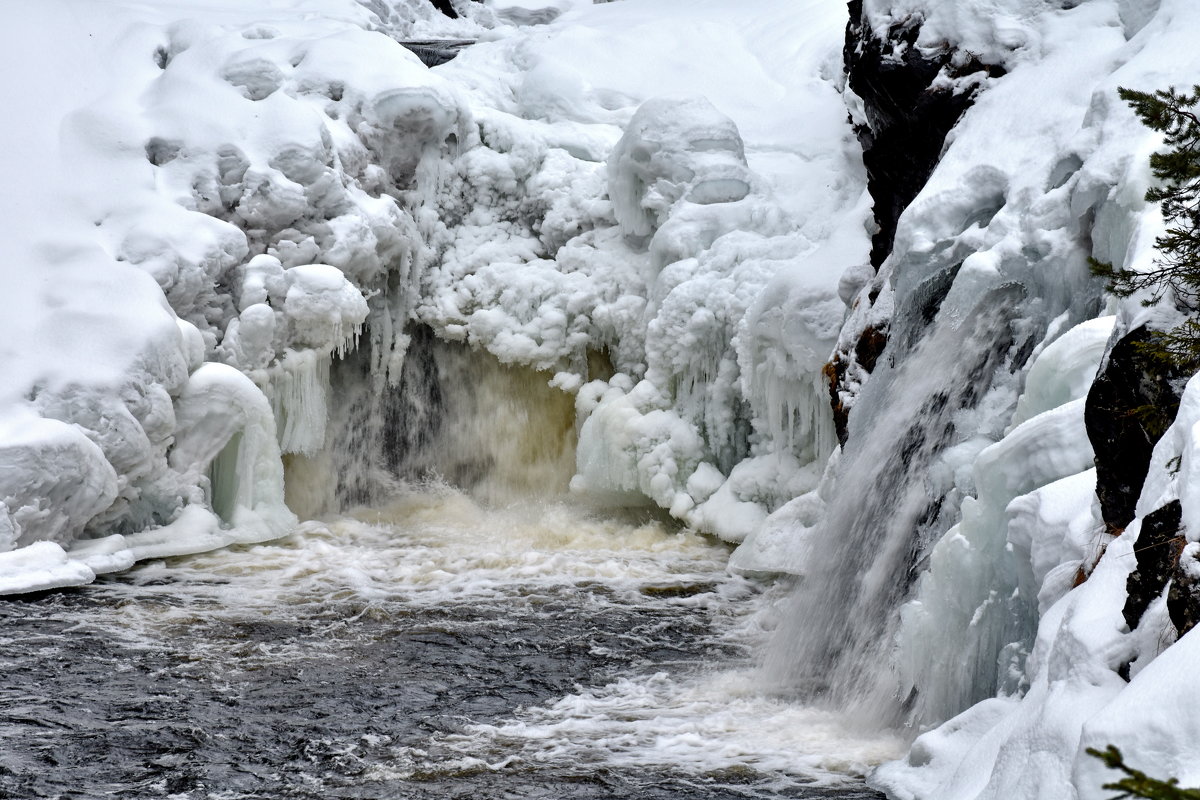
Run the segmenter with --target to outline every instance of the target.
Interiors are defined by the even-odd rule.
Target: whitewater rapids
[[[70,791],[135,798],[365,797],[594,798],[876,797],[860,780],[872,765],[902,753],[901,740],[847,730],[834,716],[755,691],[752,652],[775,624],[781,592],[727,572],[728,547],[633,512],[618,520],[552,501],[489,510],[455,489],[427,485],[381,508],[303,525],[286,540],[143,564],[130,573],[84,590],[25,597],[4,606],[7,681],[0,710],[0,792],[11,797],[55,796]]]

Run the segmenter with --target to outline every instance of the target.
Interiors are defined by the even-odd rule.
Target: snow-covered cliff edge
[[[1141,199],[1149,182],[1147,156],[1159,143],[1116,98],[1117,85],[1146,89],[1194,83],[1199,65],[1185,43],[1196,31],[1185,3],[1011,3],[987,8],[865,3],[863,27],[894,43],[955,64],[955,54],[997,67],[948,137],[937,167],[898,224],[894,248],[881,270],[880,297],[892,292],[889,342],[879,359],[901,360],[905,339],[926,337],[929,288],[941,295],[932,327],[958,303],[1007,285],[1019,292],[1008,313],[1012,335],[1005,367],[1017,380],[997,376],[969,414],[954,414],[952,439],[929,471],[930,497],[941,496],[929,549],[917,547],[921,573],[895,627],[893,662],[909,719],[924,729],[906,760],[880,768],[874,782],[898,798],[1104,797],[1105,768],[1083,751],[1116,743],[1132,764],[1194,783],[1195,739],[1190,734],[1185,694],[1184,655],[1172,647],[1169,662],[1155,660],[1178,635],[1167,604],[1187,605],[1189,551],[1184,549],[1160,579],[1129,577],[1147,559],[1138,552],[1177,535],[1183,547],[1191,528],[1170,522],[1171,504],[1179,499],[1187,517],[1189,393],[1174,426],[1149,453],[1154,440],[1128,421],[1133,404],[1172,404],[1169,389],[1151,387],[1121,344],[1143,324],[1170,324],[1174,313],[1110,300],[1100,318],[1100,298],[1084,262],[1088,256],[1134,270],[1149,266],[1161,217]],[[1173,680],[1180,694],[1171,702],[1162,696]],[[1130,510],[1124,518],[1110,510],[1123,502]]]

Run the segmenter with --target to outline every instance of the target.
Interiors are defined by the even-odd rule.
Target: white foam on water
[[[412,752],[398,754],[425,771],[458,771],[473,765],[495,771],[553,764],[590,768],[607,767],[660,770],[712,778],[764,778],[773,792],[792,786],[839,786],[866,775],[877,763],[899,757],[907,747],[899,736],[853,729],[836,714],[763,695],[755,686],[755,673],[749,669],[727,669],[682,676],[663,672],[620,679],[602,687],[583,690],[545,706],[521,710],[513,719],[496,725],[475,725],[443,742],[460,757],[433,763]]]
[[[656,520],[632,522],[589,516],[561,502],[535,503],[491,510],[453,489],[439,487],[400,496],[387,506],[321,522],[307,522],[286,539],[237,551],[214,552],[159,568],[177,579],[220,580],[236,606],[356,599],[369,601],[402,599],[407,604],[459,603],[475,599],[505,599],[593,584],[628,598],[645,587],[662,588],[721,582],[742,586],[747,584],[724,573],[728,549],[693,533],[674,531]]]
[[[101,623],[134,646],[163,647],[176,627],[254,620],[303,623],[311,633],[288,641],[247,643],[236,659],[258,662],[314,655],[314,649],[337,656],[339,635],[364,616],[402,626],[413,609],[487,607],[502,615],[518,607],[546,615],[600,613],[615,607],[647,621],[621,640],[638,649],[670,645],[655,638],[656,613],[664,626],[688,614],[705,617],[711,650],[746,658],[776,623],[784,590],[767,588],[727,571],[728,545],[652,520],[593,515],[567,502],[528,503],[489,509],[456,490],[434,485],[402,495],[385,507],[303,525],[286,539],[142,565],[102,590],[126,596]],[[457,733],[436,736],[420,748],[394,746],[391,759],[371,766],[367,779],[383,781],[542,768],[647,770],[778,791],[793,786],[835,786],[859,779],[877,763],[900,756],[904,746],[897,737],[853,730],[832,714],[762,693],[750,663],[700,665],[693,662],[653,664],[645,674],[630,672],[490,724],[469,724]],[[190,656],[229,660],[228,641],[217,645],[189,635]]]
[[[397,496],[390,504],[340,517],[302,523],[290,536],[267,543],[234,547],[178,559],[150,562],[104,587],[104,591],[131,599],[113,608],[112,632],[130,641],[165,624],[209,623],[224,616],[243,618],[251,610],[267,619],[310,617],[327,618],[334,607],[355,609],[355,613],[392,615],[397,607],[433,607],[460,604],[528,604],[587,591],[593,602],[720,609],[717,617],[744,618],[754,605],[737,602],[758,592],[754,584],[726,572],[728,548],[702,536],[670,527],[657,520],[592,515],[566,502],[545,500],[489,509],[455,489],[430,484]]]

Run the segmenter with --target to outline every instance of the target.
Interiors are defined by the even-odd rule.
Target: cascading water
[[[575,420],[573,397],[548,385],[549,376],[524,367],[502,365],[491,354],[436,339],[427,327],[413,328],[398,381],[392,384],[371,369],[373,361],[367,347],[334,363],[331,418],[324,450],[311,456],[294,456],[289,459],[286,484],[289,505],[305,516],[382,502],[408,485],[432,479],[458,487],[485,501],[502,504],[517,499],[563,494],[574,472]]]
[[[766,697],[756,688],[749,658],[771,625],[779,590],[727,571],[728,548],[644,510],[594,511],[563,495],[574,466],[574,401],[531,370],[506,367],[485,353],[436,339],[417,327],[397,386],[374,379],[366,352],[334,361],[325,448],[288,457],[287,481],[290,502],[325,506],[324,520],[307,522],[284,541],[150,564],[81,593],[5,607],[7,629],[38,634],[46,646],[21,652],[0,695],[12,713],[0,714],[0,746],[0,794],[47,797],[78,785],[131,798],[182,797],[279,798],[482,798],[709,800],[794,797],[822,800],[877,799],[860,781],[871,765],[900,753],[897,738],[848,732],[839,715]],[[86,715],[88,735],[65,737],[30,720],[51,719],[73,730]],[[138,733],[148,719],[157,727],[153,743]],[[49,773],[34,766],[49,756],[59,768]]]
[[[971,418],[979,402],[1004,373],[1017,369],[1029,335],[1017,333],[1014,317],[1025,292],[1019,284],[1006,284],[989,291],[964,315],[945,308],[906,353],[902,328],[865,388],[851,417],[849,441],[839,462],[835,496],[823,524],[821,537],[811,549],[784,623],[766,653],[764,670],[768,684],[777,691],[798,692],[805,700],[847,711],[849,716],[871,726],[892,726],[904,720],[907,704],[889,667],[898,608],[919,572],[924,551],[955,521],[957,492],[948,449],[978,435],[986,420]]]

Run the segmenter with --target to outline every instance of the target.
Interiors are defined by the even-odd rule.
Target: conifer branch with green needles
[[[1170,290],[1177,302],[1194,310],[1200,308],[1200,115],[1197,110],[1200,99],[1199,84],[1189,93],[1168,89],[1150,93],[1123,88],[1118,89],[1119,96],[1130,105],[1144,124],[1162,134],[1168,149],[1150,155],[1150,166],[1159,185],[1148,190],[1144,199],[1159,203],[1167,226],[1165,232],[1156,239],[1157,256],[1153,268],[1143,272],[1117,270],[1110,264],[1091,259],[1092,271],[1108,280],[1108,290],[1124,298],[1143,290],[1150,290],[1146,305],[1156,305]],[[1142,346],[1146,354],[1168,366],[1200,370],[1200,324],[1193,318],[1169,331],[1157,332]]]
[[[1144,773],[1125,764],[1122,754],[1116,746],[1110,745],[1103,751],[1093,748],[1087,748],[1087,753],[1101,760],[1109,767],[1124,773],[1125,777],[1115,782],[1104,784],[1103,788],[1120,792],[1109,800],[1125,800],[1129,798],[1143,798],[1147,800],[1200,800],[1200,789],[1180,788],[1176,779],[1172,778],[1165,781],[1149,777]]]

